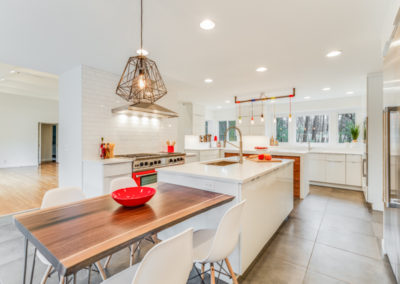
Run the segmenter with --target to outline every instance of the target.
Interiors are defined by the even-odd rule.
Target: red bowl
[[[119,189],[113,192],[112,193],[112,198],[117,202],[122,205],[126,207],[133,207],[142,205],[149,201],[154,195],[157,191],[153,188],[149,187],[132,187],[128,188],[125,188]]]

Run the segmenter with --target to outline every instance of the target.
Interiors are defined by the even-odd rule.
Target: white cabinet
[[[124,161],[112,163],[107,163],[110,161],[100,160],[84,160],[83,163],[83,191],[87,197],[94,197],[104,195],[110,193],[110,184],[111,180],[120,177],[132,177],[132,161]]]
[[[312,182],[335,184],[350,187],[362,187],[362,156],[355,154],[339,154],[317,153],[310,153],[307,160],[308,166],[308,180]]]
[[[346,182],[346,168],[345,159],[346,161],[345,155],[337,155],[330,154],[326,155],[326,166],[325,170],[326,174],[326,183],[345,184]]]
[[[314,181],[321,182],[325,182],[326,180],[325,167],[326,162],[325,159],[325,155],[315,154],[310,154],[308,160],[308,170],[309,180]]]
[[[360,155],[347,155],[346,158],[346,184],[354,186],[362,186],[362,159]]]

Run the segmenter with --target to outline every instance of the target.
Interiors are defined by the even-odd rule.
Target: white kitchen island
[[[244,273],[287,217],[293,208],[293,160],[284,160],[280,163],[258,163],[244,159],[243,165],[238,163],[225,166],[206,165],[211,162],[199,162],[158,169],[158,182],[164,182],[232,195],[236,197],[232,202],[194,217],[161,233],[162,238],[178,233],[191,226],[195,229],[216,228],[225,211],[242,200],[247,200],[243,216],[240,241],[236,249],[229,258],[236,273],[240,275]],[[235,160],[235,158],[221,160]]]

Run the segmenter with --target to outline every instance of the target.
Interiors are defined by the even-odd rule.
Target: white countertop
[[[363,151],[359,149],[328,149],[330,148],[324,149],[311,149],[310,151],[306,150],[296,149],[284,149],[286,148],[281,149],[277,148],[269,147],[269,152],[274,155],[284,155],[293,156],[297,155],[314,154],[312,153],[319,154],[351,154],[362,155]],[[259,151],[253,150],[248,150],[244,149],[242,153],[249,154],[255,154],[259,153]],[[225,151],[223,152],[228,152],[237,153],[240,151],[236,149],[224,149],[220,148]]]
[[[262,163],[254,162],[244,159],[243,164],[239,164],[239,163],[226,166],[219,166],[207,165],[207,163],[222,160],[238,160],[235,156],[234,158],[216,160],[204,162],[198,162],[175,166],[157,169],[158,172],[162,173],[173,174],[179,176],[184,176],[203,177],[207,179],[229,181],[235,183],[245,183],[259,176],[265,175],[294,161],[290,160],[284,160],[280,163]]]
[[[97,159],[84,160],[84,162],[88,162],[101,163],[105,165],[108,164],[128,163],[134,162],[132,158],[119,158],[101,159],[99,158]]]

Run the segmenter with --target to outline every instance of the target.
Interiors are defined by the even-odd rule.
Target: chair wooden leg
[[[112,255],[111,255],[107,257],[104,265],[104,269],[108,269],[107,268],[110,262]]]
[[[102,279],[102,280],[106,280],[107,278],[105,271],[104,271],[102,266],[100,262],[96,262],[95,264],[96,266],[99,271],[100,275]]]
[[[238,281],[236,276],[228,259],[229,258],[225,258],[225,263],[226,261],[227,266],[232,278],[234,284],[238,284]]]
[[[65,284],[65,276],[61,276],[60,279],[59,284]]]
[[[48,278],[52,270],[52,265],[49,265],[46,270],[40,283],[42,284],[46,284]]]
[[[212,263],[210,264],[211,272],[211,284],[215,284],[215,273],[214,264]]]
[[[201,270],[201,277],[204,281],[205,264],[203,262]]]

